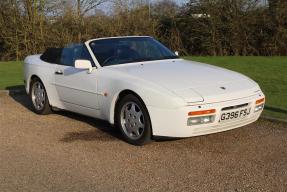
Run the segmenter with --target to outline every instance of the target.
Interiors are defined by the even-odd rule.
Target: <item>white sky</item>
[[[107,13],[108,11],[109,13],[110,8],[109,10],[110,4],[111,3],[105,3],[101,5],[97,8]],[[181,5],[189,1],[190,0],[172,0],[174,1],[180,5]],[[150,0],[151,3],[154,3],[160,1],[158,0]],[[147,1],[149,0],[145,0]]]

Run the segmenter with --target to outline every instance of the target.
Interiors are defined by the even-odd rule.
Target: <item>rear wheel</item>
[[[126,95],[120,102],[117,109],[116,116],[117,124],[120,128],[122,134],[125,140],[129,143],[135,145],[143,145],[151,141],[151,133],[152,135],[150,119],[148,112],[144,104],[135,96],[130,94],[131,95]]]
[[[39,78],[34,78],[31,83],[30,90],[30,97],[32,104],[33,111],[38,114],[42,114],[43,115],[51,113],[51,107],[50,107],[47,95],[45,88],[43,84]]]

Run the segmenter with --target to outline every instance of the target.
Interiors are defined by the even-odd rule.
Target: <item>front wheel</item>
[[[32,80],[30,88],[30,98],[32,102],[32,106],[33,110],[35,113],[43,115],[51,113],[51,107],[50,107],[46,91],[44,86],[40,79],[36,78]]]
[[[129,143],[135,145],[143,145],[151,141],[151,133],[152,135],[151,127],[150,118],[147,110],[144,104],[136,96],[129,94],[131,95],[126,95],[120,102],[117,109],[116,116],[117,123],[125,140]]]

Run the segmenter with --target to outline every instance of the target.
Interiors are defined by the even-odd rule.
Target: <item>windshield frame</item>
[[[134,63],[138,63],[156,61],[165,60],[176,59],[180,59],[180,57],[178,56],[172,51],[160,42],[153,38],[154,37],[146,36],[125,36],[121,37],[116,37],[102,38],[90,40],[85,43],[89,50],[92,55],[93,59],[96,60],[97,65],[101,67],[117,66],[122,65]],[[161,46],[172,54],[171,57],[158,59],[154,59],[138,60],[134,60],[126,62],[114,64],[108,65],[104,65],[100,63],[98,59],[96,54],[94,53],[93,48],[91,45],[93,42],[104,40],[121,39],[130,39],[128,38],[135,39],[139,39],[148,38],[156,42],[160,46]]]

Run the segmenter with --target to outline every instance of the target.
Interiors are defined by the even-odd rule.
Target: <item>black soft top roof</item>
[[[40,59],[46,62],[58,64],[61,64],[61,56],[64,48],[49,48],[41,55]]]

